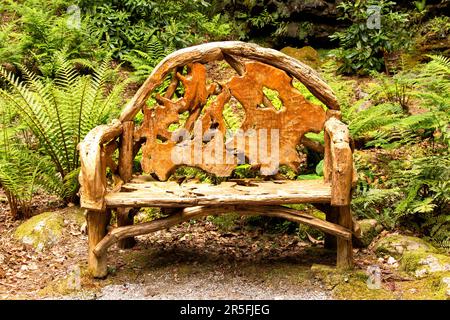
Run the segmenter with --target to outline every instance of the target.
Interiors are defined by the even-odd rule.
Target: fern
[[[77,190],[73,186],[77,179],[69,179],[79,167],[79,156],[77,150],[77,145],[90,130],[97,125],[108,121],[114,113],[119,111],[118,106],[121,100],[121,93],[127,83],[117,77],[111,82],[111,71],[108,60],[104,61],[88,75],[79,75],[73,67],[71,62],[66,59],[63,52],[56,52],[55,57],[55,64],[56,76],[55,81],[41,78],[29,71],[26,67],[22,67],[24,76],[23,82],[0,66],[0,78],[7,84],[6,89],[0,89],[0,101],[18,114],[21,120],[32,133],[39,143],[39,152],[48,157],[63,182],[71,181],[72,187],[65,186],[63,191],[59,190],[59,195],[67,200],[73,200]],[[112,83],[112,89],[108,89]]]
[[[140,50],[134,49],[130,53],[123,56],[123,59],[131,64],[135,71],[133,73],[132,80],[140,83],[144,82],[146,78],[150,75],[156,65],[168,54],[176,50],[173,47],[165,48],[161,41],[153,35],[146,46],[145,52]]]
[[[359,112],[355,112],[355,114],[349,122],[349,129],[352,135],[355,139],[369,135],[375,131],[380,129],[395,122],[404,115],[403,114],[401,107],[395,104],[386,103],[371,107],[365,110]]]
[[[3,120],[1,128],[2,138],[0,141],[0,184],[5,190],[8,200],[13,218],[17,219],[28,218],[31,214],[31,203],[32,197],[37,190],[44,190],[53,193],[62,193],[63,186],[53,166],[49,162],[47,157],[43,157],[31,150],[22,142],[17,138],[19,130],[15,127],[11,127],[11,121],[14,117],[8,108],[2,108],[2,118]]]

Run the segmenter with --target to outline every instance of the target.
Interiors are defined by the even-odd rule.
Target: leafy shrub
[[[303,3],[299,2],[295,3],[291,1],[276,1],[256,0],[248,1],[245,0],[241,1],[214,1],[214,12],[230,12],[226,17],[233,25],[233,34],[238,38],[242,40],[253,40],[270,43],[272,47],[284,44],[288,41],[297,42],[308,42],[308,38],[314,35],[318,29],[313,21],[302,20],[307,15],[302,15],[300,19],[294,17],[294,13],[299,13]]]
[[[410,35],[406,28],[408,20],[408,14],[393,11],[393,7],[396,3],[392,1],[356,0],[358,1],[343,1],[337,6],[342,12],[342,16],[338,19],[350,20],[353,24],[344,31],[333,34],[330,39],[339,41],[340,47],[333,52],[342,64],[339,69],[339,72],[347,74],[355,74],[353,73],[366,74],[371,70],[382,71],[385,67],[385,55],[407,47]],[[381,19],[381,29],[369,29],[367,22],[371,14],[367,7],[374,5],[380,7]]]
[[[409,78],[412,87],[408,93],[409,97],[419,103],[424,112],[412,115],[404,114],[399,104],[397,112],[387,117],[385,112],[377,113],[377,108],[384,108],[385,104],[377,105],[356,114],[349,124],[352,132],[357,134],[365,130],[371,137],[367,145],[385,148],[401,148],[401,156],[393,157],[384,163],[384,172],[376,178],[374,172],[381,172],[380,167],[372,168],[371,164],[356,157],[360,180],[352,206],[357,214],[377,218],[386,226],[391,228],[403,225],[429,236],[439,245],[449,247],[450,239],[450,152],[450,131],[448,125],[450,121],[450,59],[440,56],[429,56],[433,60],[411,72],[405,72],[398,75]],[[381,156],[377,155],[380,163]]]
[[[88,21],[92,26],[95,37],[99,38],[112,53],[114,58],[121,58],[127,55],[133,54],[133,50],[145,51],[149,42],[155,37],[159,39],[166,50],[177,49],[204,41],[219,40],[226,38],[231,33],[231,26],[224,21],[220,14],[209,17],[209,3],[205,1],[152,1],[136,0],[120,1],[116,0],[110,1],[89,1],[81,0],[80,5],[83,11],[89,16]]]
[[[438,50],[442,52],[442,50],[446,50],[447,54],[449,52],[448,48],[448,44],[450,33],[450,17],[446,16],[437,16],[424,23],[419,26],[417,34],[415,37],[415,44],[418,49],[431,50]]]
[[[32,134],[37,141],[37,152],[41,155],[48,158],[57,173],[63,187],[56,188],[58,195],[68,201],[75,201],[78,188],[79,155],[77,149],[77,145],[92,128],[109,120],[113,114],[119,111],[117,107],[120,103],[121,99],[120,95],[126,83],[117,77],[112,84],[112,88],[108,90],[111,73],[108,60],[104,61],[98,68],[94,69],[92,75],[79,75],[62,53],[58,52],[55,56],[56,80],[42,79],[23,66],[23,81],[21,81],[11,73],[0,67],[0,79],[5,82],[5,88],[0,90],[0,102],[18,115],[20,120]]]

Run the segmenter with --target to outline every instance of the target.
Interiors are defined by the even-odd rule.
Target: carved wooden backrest
[[[186,59],[172,63],[168,58],[158,66],[150,78],[143,86],[133,100],[134,107],[139,104],[145,118],[140,127],[135,131],[134,138],[136,143],[142,142],[142,168],[145,173],[155,173],[160,180],[167,180],[177,167],[183,165],[194,166],[219,176],[229,176],[237,165],[245,161],[261,168],[261,175],[273,175],[278,169],[279,165],[286,165],[297,171],[300,160],[297,147],[306,132],[321,132],[327,116],[323,108],[308,101],[293,85],[293,77],[285,71],[267,63],[267,59],[244,60],[230,54],[225,54],[222,49],[216,57],[210,56],[206,59]],[[213,81],[207,77],[205,62],[223,58],[236,71],[230,78]],[[238,129],[230,132],[224,117],[224,110],[230,103],[239,104],[244,112],[244,117]],[[170,83],[164,93],[155,95],[156,103],[151,107],[145,104],[151,93],[168,75],[172,75]],[[267,96],[268,90],[278,95],[281,106],[275,106]],[[123,121],[136,114],[136,108],[122,114]],[[313,70],[294,61],[311,74],[311,78],[317,77]],[[319,94],[322,101],[330,102]],[[180,89],[182,93],[181,97],[176,96]],[[284,57],[289,63],[291,58]]]

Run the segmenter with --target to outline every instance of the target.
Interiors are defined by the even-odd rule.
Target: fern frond
[[[49,157],[55,171],[42,176],[41,181],[36,175],[35,171],[26,173],[36,176],[35,180],[47,185],[47,189],[64,197],[75,194],[78,187],[77,182],[72,173],[78,169],[79,165],[77,145],[92,128],[109,120],[112,112],[121,103],[121,95],[127,81],[121,81],[116,77],[113,87],[108,92],[107,88],[110,84],[111,71],[109,60],[104,61],[93,69],[92,75],[79,75],[66,57],[64,52],[57,52],[55,56],[55,66],[56,78],[52,81],[37,76],[24,67],[23,69],[24,78],[23,82],[0,66],[0,77],[5,84],[5,89],[0,89],[0,102],[18,114],[20,119],[39,141],[39,154]],[[9,168],[6,164],[3,168]]]

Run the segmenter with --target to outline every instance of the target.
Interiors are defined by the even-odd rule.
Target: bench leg
[[[107,233],[107,227],[109,223],[110,219],[110,209],[105,212],[87,211],[88,240],[88,269],[92,276],[96,278],[102,278],[106,277],[107,273],[107,263],[106,254],[98,258],[93,252],[95,247],[103,238]]]
[[[338,237],[337,242],[337,267],[346,269],[353,267],[353,254],[352,241],[343,239]],[[353,223],[350,208],[350,206],[344,206],[340,207],[335,207],[339,210],[338,220],[338,224],[342,226],[351,230]]]
[[[118,227],[124,226],[133,225],[133,217],[131,213],[130,208],[118,208],[117,211],[117,223]],[[136,243],[134,237],[130,237],[119,240],[117,244],[119,248],[124,249],[128,249],[133,247]]]

